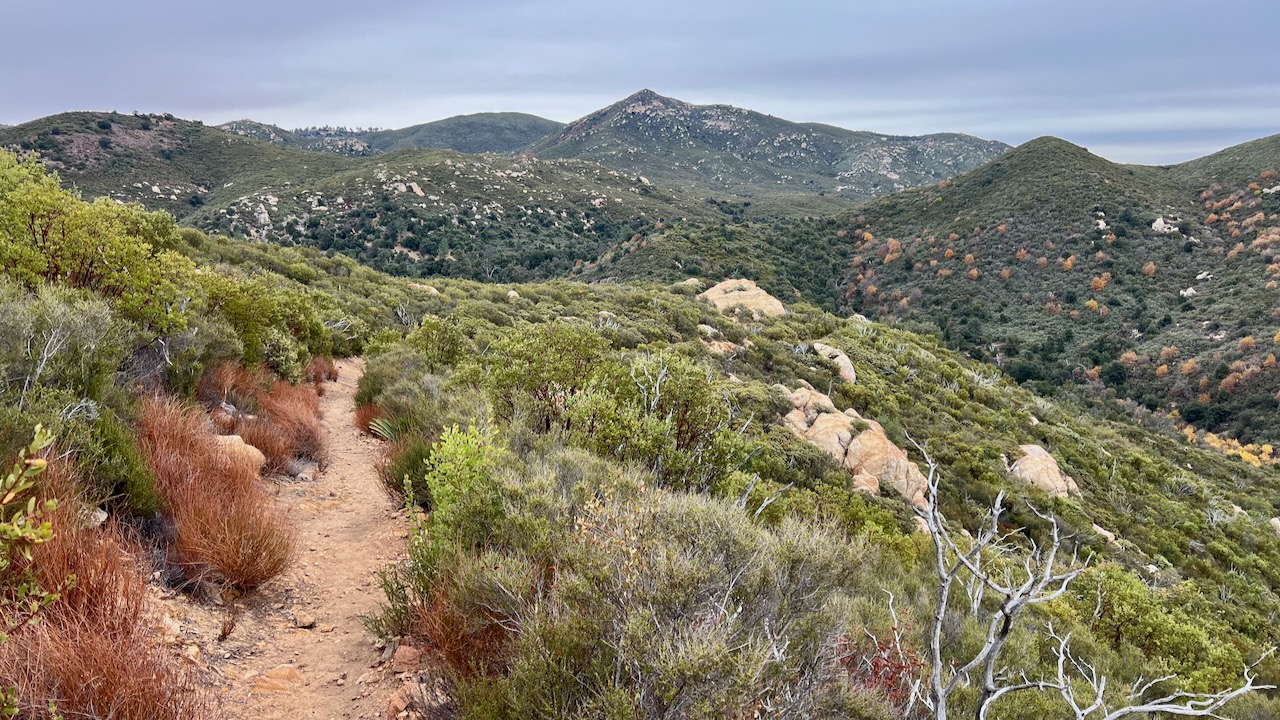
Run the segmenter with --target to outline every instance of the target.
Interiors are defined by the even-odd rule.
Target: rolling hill
[[[385,152],[407,149],[432,148],[444,148],[466,153],[516,154],[562,128],[561,123],[522,113],[504,112],[462,115],[397,130],[388,130],[366,134],[369,146]]]
[[[1276,314],[1280,234],[1279,135],[1169,168],[1117,165],[1057,138],[1036,138],[976,170],[937,184],[883,196],[826,220],[671,230],[609,254],[584,269],[583,278],[651,277],[677,281],[682,273],[708,275],[736,269],[782,295],[797,293],[828,308],[932,326],[948,344],[994,364],[1047,393],[1068,385],[1100,398],[1127,400],[1134,415],[1190,421],[1195,428],[1224,432],[1247,441],[1273,441],[1280,373],[1274,369],[1280,336],[1280,314]]]
[[[848,207],[853,191],[823,197],[825,184],[761,189],[767,173],[807,173],[837,155],[844,157],[846,181],[861,171],[855,157],[871,158],[900,184],[950,175],[970,162],[973,143],[993,153],[1003,146],[954,136],[936,140],[898,138],[799,125],[732,108],[697,108],[644,92],[623,103],[674,104],[705,122],[724,112],[740,119],[717,131],[721,138],[746,131],[774,138],[802,133],[799,151],[753,149],[747,162],[704,145],[696,150],[724,167],[740,164],[742,183],[694,182],[679,174],[651,179],[604,155],[580,159],[553,122],[527,115],[504,113],[464,116],[390,132],[321,128],[293,131],[244,119],[215,128],[167,115],[124,115],[116,113],[65,113],[0,131],[0,146],[19,152],[38,152],[45,164],[88,197],[105,197],[167,211],[196,227],[289,244],[305,244],[345,253],[390,272],[514,280],[565,276],[643,234],[685,220],[713,223],[806,215]],[[674,119],[663,126],[643,125],[645,158],[667,157],[688,132]],[[548,131],[562,140],[546,150],[511,155]],[[485,152],[470,156],[424,145]],[[575,133],[603,136],[578,122]],[[726,195],[726,189],[765,197]]]
[[[367,156],[407,149],[449,149],[467,153],[515,154],[561,128],[560,123],[531,115],[511,112],[462,115],[396,130],[374,130],[322,127],[290,131],[279,127],[250,120],[238,120],[217,126],[220,130],[290,148],[355,156]]]
[[[513,280],[562,276],[643,228],[684,218],[715,219],[720,212],[698,199],[675,194],[597,164],[572,160],[543,160],[495,155],[468,155],[446,150],[407,150],[364,158],[301,150],[166,116],[71,113],[0,131],[0,147],[39,152],[46,164],[87,197],[107,197],[169,212],[196,227],[285,244],[302,244],[345,253],[377,267],[409,275],[431,274]]]

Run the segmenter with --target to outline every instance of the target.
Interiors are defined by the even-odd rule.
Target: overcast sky
[[[290,128],[311,125],[401,127],[463,113],[512,110],[568,122],[644,87],[694,103],[727,103],[790,119],[897,134],[960,131],[1016,144],[1041,135],[1058,135],[1118,162],[1166,163],[1189,159],[1242,141],[1280,132],[1280,62],[1274,54],[1280,1],[1239,0],[1229,5],[1178,0],[962,0],[814,1],[576,0],[446,2],[439,0],[221,0],[215,3],[145,0],[5,0],[0,5],[0,123],[14,124],[70,109],[165,112],[214,124],[245,117]]]

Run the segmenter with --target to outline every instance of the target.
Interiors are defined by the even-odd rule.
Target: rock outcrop
[[[856,373],[853,364],[845,352],[832,346],[821,343],[815,342],[812,347],[817,354],[835,365],[841,378],[847,383],[856,383]]]
[[[810,388],[802,387],[790,392],[790,398],[793,409],[783,417],[783,423],[797,435],[821,450],[851,473],[854,490],[879,495],[880,485],[886,483],[915,506],[924,506],[926,480],[916,464],[899,448],[890,441],[879,423],[862,418],[853,408],[839,412],[828,396]]]
[[[252,470],[253,474],[260,473],[266,462],[265,455],[257,448],[245,443],[239,435],[214,435],[215,442],[231,462],[244,465]]]
[[[697,297],[711,303],[719,312],[728,314],[738,307],[750,312],[753,319],[786,315],[786,310],[782,302],[758,287],[754,281],[743,279],[729,279],[721,282],[699,294]]]
[[[1079,488],[1073,478],[1062,473],[1056,461],[1049,452],[1039,445],[1030,444],[1019,446],[1024,455],[1010,467],[1010,473],[1016,478],[1043,490],[1052,497],[1066,497],[1070,495],[1079,495]]]
[[[1102,538],[1104,538],[1108,545],[1117,546],[1119,545],[1117,537],[1113,532],[1109,531],[1095,523],[1092,526],[1093,531]]]

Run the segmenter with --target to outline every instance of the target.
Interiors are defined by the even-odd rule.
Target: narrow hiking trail
[[[363,626],[361,618],[375,612],[384,598],[375,572],[402,556],[410,524],[383,490],[376,470],[379,442],[358,432],[354,419],[354,394],[364,366],[361,360],[338,361],[339,380],[325,383],[320,405],[328,441],[329,463],[314,479],[277,483],[278,499],[298,531],[298,553],[291,569],[256,592],[220,607],[159,591],[165,629],[171,642],[184,644],[188,659],[208,668],[224,716],[246,720],[308,718],[381,718],[387,715],[388,701],[402,685],[396,669]],[[233,615],[235,624],[226,640],[218,640]]]

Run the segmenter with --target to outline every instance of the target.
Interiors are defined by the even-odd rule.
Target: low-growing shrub
[[[434,509],[434,500],[431,489],[426,478],[427,462],[431,456],[435,438],[418,433],[411,433],[396,438],[388,448],[384,460],[377,469],[386,489],[392,497],[401,501],[405,499],[406,487],[412,496],[412,503],[427,511]]]

